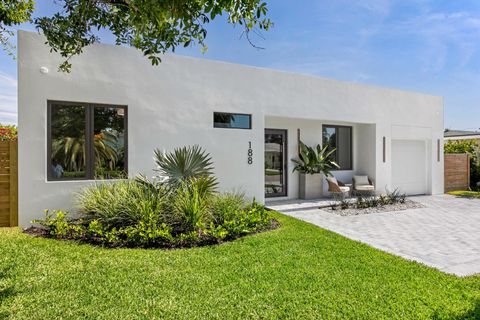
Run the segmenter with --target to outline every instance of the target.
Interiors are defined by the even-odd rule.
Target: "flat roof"
[[[444,133],[444,137],[447,138],[472,138],[480,138],[480,132],[478,131],[455,130],[454,130],[449,130]]]

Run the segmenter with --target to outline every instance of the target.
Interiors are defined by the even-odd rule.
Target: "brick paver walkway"
[[[282,213],[300,219],[393,254],[431,266],[445,272],[461,276],[466,276],[480,273],[480,200],[460,198],[446,195],[415,197],[411,199],[426,204],[425,208],[394,212],[376,213],[364,215],[344,217],[320,210],[311,201],[307,204],[298,202],[272,202],[267,206]]]

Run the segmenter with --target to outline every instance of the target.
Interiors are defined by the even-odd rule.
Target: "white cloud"
[[[418,60],[422,61],[424,72],[432,72],[437,73],[443,70],[447,64],[456,68],[464,68],[479,51],[480,25],[480,13],[463,11],[447,12],[432,11],[424,8],[425,10],[415,16],[403,19],[388,19],[377,25],[367,26],[359,30],[359,36],[368,41],[378,36],[391,39],[397,39],[411,43],[412,41],[419,40],[416,51]]]
[[[0,123],[7,124],[17,124],[17,80],[11,76],[3,72],[0,72]]]
[[[356,5],[373,13],[377,15],[383,16],[387,16],[390,14],[393,3],[393,1],[391,0],[359,0],[355,1]]]
[[[0,91],[3,87],[3,89],[16,89],[17,87],[17,80],[11,76],[7,74],[0,71]]]

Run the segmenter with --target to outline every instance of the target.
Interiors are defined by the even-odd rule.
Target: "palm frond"
[[[205,178],[204,183],[209,186],[210,190],[214,190],[217,184],[216,178],[212,175],[214,169],[212,160],[209,154],[204,151],[199,145],[176,148],[173,152],[165,153],[162,152],[158,149],[154,150],[154,159],[157,166],[155,170],[160,176],[168,178],[167,183],[177,188],[181,183],[193,178]]]

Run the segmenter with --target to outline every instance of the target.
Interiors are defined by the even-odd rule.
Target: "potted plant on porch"
[[[336,149],[329,150],[329,146],[326,145],[322,148],[319,144],[315,147],[310,147],[299,141],[299,159],[291,159],[296,164],[293,170],[299,172],[299,198],[304,199],[313,199],[323,197],[323,176],[328,176],[331,174],[331,170],[335,168],[339,168],[339,165],[335,162],[331,160],[331,156],[335,151]]]

